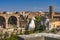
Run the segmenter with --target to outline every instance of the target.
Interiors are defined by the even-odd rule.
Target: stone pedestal
[[[17,30],[17,34],[21,34],[20,33],[21,28],[18,28]]]
[[[17,20],[17,27],[21,26],[19,24],[19,17]]]
[[[6,28],[8,28],[8,19],[6,19]]]

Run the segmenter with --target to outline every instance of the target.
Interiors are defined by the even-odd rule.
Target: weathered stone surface
[[[45,40],[60,40],[60,39],[53,38],[47,37],[45,37]]]
[[[48,33],[37,33],[37,34],[25,35],[18,35],[18,40],[60,40],[60,35]]]
[[[18,37],[18,40],[44,40],[44,37],[36,37],[24,38]]]

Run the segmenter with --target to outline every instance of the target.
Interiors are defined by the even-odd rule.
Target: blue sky
[[[54,11],[60,12],[60,0],[0,0],[0,11],[49,11],[49,6],[52,5],[54,6]]]

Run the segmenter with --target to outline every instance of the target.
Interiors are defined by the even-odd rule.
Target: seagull
[[[28,30],[32,30],[32,32],[35,28],[35,21],[34,23],[35,17],[32,17],[31,22],[29,24]]]

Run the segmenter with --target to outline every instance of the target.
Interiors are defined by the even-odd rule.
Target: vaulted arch
[[[2,16],[0,16],[0,27],[5,28],[6,22],[5,18]]]
[[[9,17],[8,21],[8,25],[11,26],[16,27],[17,25],[17,18],[14,16],[10,16],[12,17]]]

